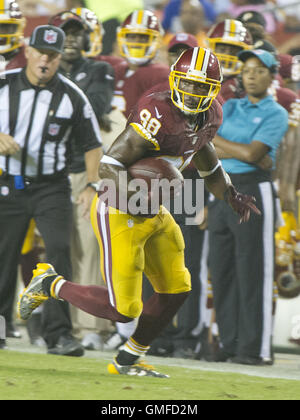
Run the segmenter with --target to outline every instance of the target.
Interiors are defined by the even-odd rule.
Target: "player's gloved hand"
[[[249,221],[251,210],[256,214],[261,215],[260,210],[255,206],[254,202],[256,201],[255,197],[243,194],[238,192],[233,185],[230,185],[226,191],[224,195],[224,199],[238,216],[240,217],[239,222],[240,223]]]

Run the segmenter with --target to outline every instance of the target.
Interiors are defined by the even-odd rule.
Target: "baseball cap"
[[[264,39],[260,40],[259,40],[253,45],[253,49],[257,49],[264,50],[276,55],[277,53],[277,51],[274,45],[270,42]]]
[[[199,46],[196,37],[190,34],[186,33],[177,33],[177,34],[173,36],[168,45],[168,51],[170,51],[174,49],[174,47],[176,47],[180,45],[182,45],[186,46],[190,48],[194,48]]]
[[[75,24],[86,30],[87,28],[86,24],[80,16],[72,12],[68,11],[60,13],[51,17],[48,23],[51,25],[58,27],[64,30],[66,29],[66,28],[70,23]]]
[[[32,33],[31,38],[30,36],[29,46],[37,49],[41,49],[53,51],[62,54],[64,45],[65,38],[65,34],[63,30],[57,27],[50,25],[42,25],[36,27]]]
[[[249,10],[244,12],[239,15],[238,16],[236,19],[244,23],[255,23],[261,25],[265,30],[266,26],[266,21],[263,15],[260,13],[256,11]]]
[[[259,59],[262,63],[264,65],[273,73],[277,72],[278,63],[276,59],[273,54],[267,51],[259,49],[255,49],[257,50],[245,50],[238,53],[238,58],[243,62],[245,62],[248,58],[253,57],[255,57]]]

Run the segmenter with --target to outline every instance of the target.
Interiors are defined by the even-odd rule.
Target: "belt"
[[[39,183],[55,181],[56,180],[61,179],[67,176],[67,171],[68,170],[64,169],[61,171],[57,172],[53,174],[36,176],[36,177],[25,176],[23,177],[25,185],[26,184]],[[0,177],[3,179],[14,181],[15,179],[15,175],[11,175],[8,173],[3,171],[2,174],[0,169],[0,171]]]

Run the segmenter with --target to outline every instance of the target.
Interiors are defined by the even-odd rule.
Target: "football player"
[[[231,97],[234,91],[238,94],[241,89],[239,81],[236,77],[241,71],[242,64],[237,55],[241,51],[251,49],[253,43],[251,35],[242,22],[232,19],[225,19],[225,20],[214,25],[210,29],[207,34],[207,39],[208,47],[215,53],[219,60],[223,71],[224,79],[219,97],[218,98],[220,102],[225,101]]]
[[[169,67],[162,64],[153,62],[161,45],[163,31],[160,23],[156,15],[152,12],[148,10],[136,10],[127,17],[118,29],[117,38],[119,53],[125,60],[115,68],[115,91],[113,105],[119,108],[127,119],[132,108],[146,91],[158,83],[168,80],[169,72]]]
[[[153,341],[171,320],[188,295],[191,289],[190,275],[185,266],[184,255],[184,241],[179,227],[166,209],[162,205],[157,214],[131,214],[130,209],[126,212],[109,206],[105,192],[100,190],[94,201],[91,213],[92,222],[101,252],[101,270],[108,288],[74,284],[64,279],[56,273],[54,267],[48,264],[39,264],[34,272],[30,285],[23,291],[18,302],[18,314],[23,319],[28,319],[34,309],[50,297],[65,300],[95,316],[125,323],[139,317],[136,331],[119,350],[117,356],[108,366],[109,373],[116,374],[163,377],[168,376],[157,372],[154,368],[139,361],[140,357],[145,355]],[[154,157],[168,160],[181,171],[193,161],[208,189],[218,198],[226,201],[237,214],[237,222],[247,222],[251,212],[260,213],[254,204],[254,198],[237,192],[221,165],[211,143],[222,121],[222,108],[216,99],[221,86],[222,74],[217,57],[208,49],[198,47],[186,50],[172,66],[170,74],[170,90],[142,97],[130,115],[127,126],[102,159],[100,167],[100,178],[110,180],[120,192],[126,193],[129,202],[134,193],[123,181],[125,174],[129,183],[132,179],[127,169],[136,162],[145,157]],[[143,304],[141,297],[143,271],[155,289],[153,295]],[[150,196],[145,192],[145,199]]]
[[[26,63],[23,40],[24,36],[24,29],[26,24],[26,20],[23,16],[17,1],[11,0],[3,0],[2,2],[3,6],[0,11],[0,55],[5,58],[1,60],[1,70],[20,67],[24,67]]]
[[[118,60],[115,64],[116,57],[98,56],[99,58],[109,62],[113,65],[115,72],[115,91],[112,106],[122,113],[127,119],[133,106],[135,105],[143,94],[154,86],[161,82],[168,83],[169,67],[159,63],[153,62],[157,55],[158,51],[162,44],[162,40],[163,30],[160,21],[154,13],[148,10],[136,10],[127,16],[118,29],[117,34],[117,44],[122,61],[118,56]],[[112,335],[105,345],[106,349],[116,348],[131,334],[135,327],[135,323],[124,325],[117,324],[117,333]]]
[[[72,8],[71,12],[81,17],[89,29],[87,35],[89,39],[88,43],[89,47],[84,51],[82,52],[85,57],[92,59],[96,61],[107,61],[115,68],[124,60],[123,58],[111,55],[107,56],[100,54],[102,53],[103,43],[104,29],[101,23],[96,15],[92,10],[82,7]]]

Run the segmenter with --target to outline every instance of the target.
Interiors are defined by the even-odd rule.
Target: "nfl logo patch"
[[[57,32],[56,32],[51,29],[52,30],[46,30],[44,34],[44,41],[48,43],[49,44],[55,44],[57,41],[57,36],[58,36]]]
[[[2,186],[1,191],[0,189],[1,195],[6,196],[10,195],[9,194],[9,188],[6,186]]]
[[[57,124],[53,123],[49,125],[48,133],[52,136],[56,136],[59,132],[60,126]]]

